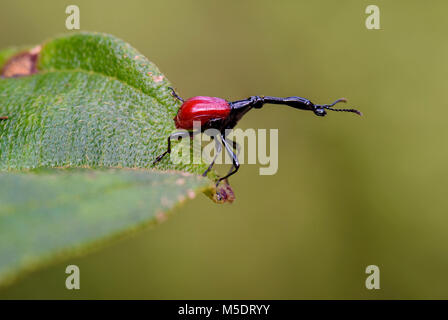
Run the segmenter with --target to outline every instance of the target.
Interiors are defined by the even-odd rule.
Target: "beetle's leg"
[[[232,168],[230,170],[226,176],[219,178],[216,184],[217,187],[221,181],[227,179],[238,171],[240,166],[237,156],[232,149],[232,148],[229,143],[225,138],[223,135],[221,135],[221,139],[224,146],[229,155],[231,156],[233,164]]]
[[[168,87],[172,92],[171,91],[172,96],[179,100],[179,101],[184,102],[184,100],[175,92],[174,88],[170,87]]]
[[[212,168],[216,160],[222,149],[221,148],[221,142],[218,141],[218,137],[221,137],[220,130],[223,124],[223,119],[219,118],[214,118],[216,119],[211,119],[206,122],[203,126],[204,132],[207,133],[214,139],[216,148],[216,153],[213,160],[212,161],[207,169],[207,170],[201,175],[206,176],[207,174]],[[212,133],[209,132],[211,129]]]
[[[180,137],[184,138],[188,136],[192,136],[196,133],[192,132],[180,131],[181,132],[176,132],[167,137],[167,150],[156,158],[153,162],[153,166],[154,165],[157,163],[162,160],[165,155],[171,153],[171,139],[176,139],[176,140]]]
[[[212,168],[218,156],[221,152],[221,142],[218,141],[218,136],[216,135],[211,137],[214,139],[215,143],[216,150],[215,151],[216,153],[212,161],[207,169],[202,175],[202,176],[206,176],[207,174]]]
[[[236,141],[232,140],[226,138],[226,141],[230,144],[232,144],[232,147],[235,152],[236,150],[236,155],[238,156],[240,154],[241,148],[240,146]]]
[[[225,138],[226,142],[230,145],[232,146],[232,148],[236,155],[237,156],[239,155],[241,150],[240,146],[236,141]],[[235,166],[232,160],[232,165],[228,173],[232,172],[235,167]]]
[[[0,116],[0,120],[7,120],[8,118],[8,116],[2,116],[1,118]]]
[[[232,140],[225,138],[227,139],[225,139],[227,143],[232,145],[232,148],[236,155],[237,156],[239,155],[241,150],[240,146],[236,141]],[[229,171],[229,173],[232,172],[235,167],[235,166],[232,160],[232,165]]]

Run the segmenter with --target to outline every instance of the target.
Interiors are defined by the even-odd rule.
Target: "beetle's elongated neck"
[[[295,108],[305,110],[312,110],[313,104],[308,99],[300,97],[287,97],[285,98],[269,96],[251,96],[250,98],[243,100],[236,101],[231,103],[232,108],[239,113],[245,113],[252,108],[256,108],[257,109],[262,108],[264,104],[269,104],[286,105]]]
[[[268,96],[252,96],[247,99],[230,102],[231,111],[231,115],[228,122],[228,126],[231,127],[235,126],[238,121],[250,110],[253,108],[259,109],[263,107],[264,104],[270,104],[285,105],[304,110],[313,110],[313,104],[307,99],[299,97],[288,97],[284,98]]]
[[[230,103],[231,109],[231,121],[230,122],[233,126],[246,113],[253,108],[257,109],[262,108],[264,104],[270,104],[285,105],[302,110],[313,111],[316,116],[326,116],[326,110],[355,113],[362,116],[362,113],[355,109],[336,109],[332,107],[341,102],[346,102],[346,98],[341,98],[330,104],[316,105],[309,100],[308,99],[296,96],[286,97],[285,98],[268,96],[251,96],[250,98],[233,102]]]
[[[295,97],[288,97],[284,98],[268,96],[263,96],[265,97],[262,97],[264,105],[265,104],[271,104],[286,105],[297,109],[306,110],[312,110],[313,104],[308,99],[294,96]]]

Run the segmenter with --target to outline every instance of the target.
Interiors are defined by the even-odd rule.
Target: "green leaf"
[[[0,174],[0,285],[10,282],[22,272],[31,270],[48,262],[75,254],[79,254],[96,247],[111,239],[121,236],[149,224],[154,224],[165,219],[166,213],[179,203],[210,187],[211,180],[194,175],[176,172],[163,173],[153,170],[139,169],[35,169],[28,172],[4,172]]]
[[[181,104],[171,94],[169,82],[156,66],[128,44],[110,35],[91,33],[76,33],[50,40],[41,45],[24,49],[13,48],[0,51],[0,117],[8,116],[8,120],[0,120],[0,285],[10,282],[24,272],[45,264],[59,258],[81,253],[108,240],[164,218],[165,212],[200,190],[216,200],[215,189],[210,180],[194,175],[186,175],[185,171],[196,174],[204,172],[208,164],[173,164],[167,156],[156,168],[170,171],[164,173],[151,169],[153,160],[166,149],[166,137],[175,130],[173,118]],[[227,185],[226,194],[234,195]],[[208,177],[215,178],[215,174],[211,172]]]
[[[29,76],[0,79],[0,116],[8,116],[9,120],[0,122],[0,170],[46,167],[133,167],[150,168],[155,157],[166,149],[166,137],[175,130],[173,119],[181,103],[172,97],[169,89],[170,83],[155,65],[128,44],[110,35],[86,33],[78,33],[53,39],[28,51],[37,55],[37,73]],[[173,169],[202,174],[207,168],[207,164],[172,164],[167,156],[157,167],[161,169]],[[8,50],[0,54],[0,67],[6,64],[6,58],[17,50]]]

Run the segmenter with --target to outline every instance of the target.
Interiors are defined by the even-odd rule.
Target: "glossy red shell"
[[[196,96],[184,101],[178,112],[178,113],[174,119],[176,128],[180,129],[193,130],[193,121],[200,121],[201,126],[211,119],[223,119],[228,117],[231,109],[229,103],[223,99],[214,97]]]

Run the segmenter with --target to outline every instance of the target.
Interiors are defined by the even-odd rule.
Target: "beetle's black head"
[[[362,114],[361,112],[355,109],[341,109],[331,108],[336,104],[342,102],[346,103],[344,102],[348,101],[344,98],[342,98],[337,100],[331,104],[327,105],[312,105],[311,109],[314,113],[315,115],[320,116],[324,116],[327,114],[326,110],[328,110],[340,112],[350,112],[355,113],[361,116]]]

